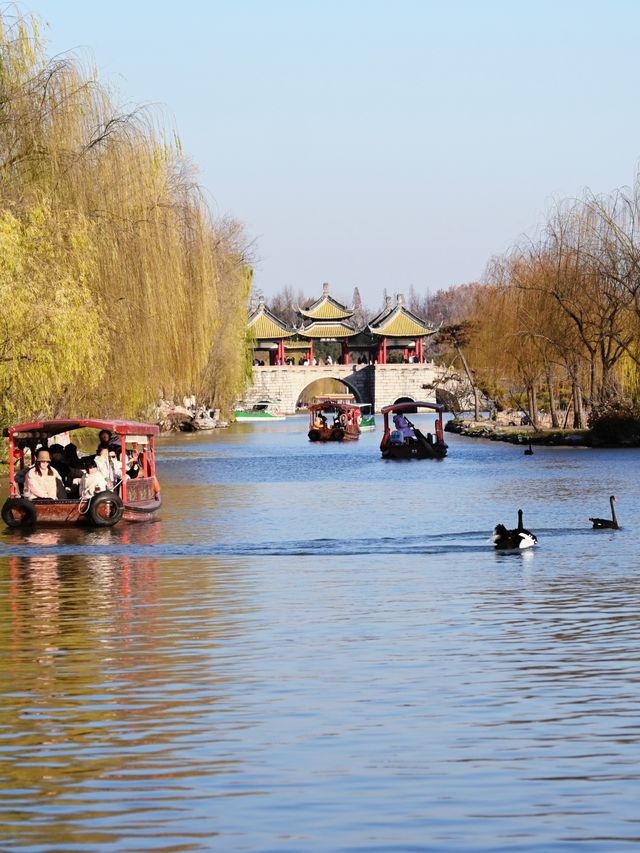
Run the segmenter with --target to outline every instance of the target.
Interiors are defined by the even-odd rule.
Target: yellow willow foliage
[[[230,415],[232,405],[237,398],[237,389],[246,387],[252,377],[252,360],[254,340],[246,324],[246,307],[251,287],[252,271],[247,265],[235,265],[233,269],[221,271],[221,277],[235,285],[223,295],[226,302],[230,300],[234,303],[234,315],[244,317],[244,323],[236,323],[232,329],[227,329],[225,334],[216,334],[210,354],[209,362],[203,376],[199,391],[201,398],[218,401],[222,409]],[[239,353],[244,354],[244,358],[238,358]]]
[[[629,397],[635,401],[640,400],[640,373],[636,362],[629,355],[623,355],[617,366],[617,376],[619,381],[620,391],[623,396]]]
[[[167,397],[197,392],[210,404],[227,409],[242,392],[247,381],[246,306],[248,290],[242,231],[236,224],[214,223],[181,153],[179,140],[156,126],[148,113],[121,114],[114,108],[110,93],[70,59],[48,63],[39,46],[36,29],[21,20],[10,27],[0,26],[0,208],[12,207],[17,217],[43,197],[49,198],[55,223],[70,215],[91,223],[88,234],[93,262],[87,280],[90,302],[99,319],[105,368],[103,381],[68,390],[58,403],[69,413],[93,412],[102,415],[141,416],[160,395]],[[70,267],[79,260],[69,255]]]
[[[80,397],[84,391],[102,380],[107,349],[101,335],[99,311],[95,309],[88,284],[93,268],[92,227],[86,220],[66,217],[61,221],[55,217],[49,206],[43,204],[30,210],[20,220],[8,211],[0,214],[0,303],[3,309],[0,324],[0,417],[4,422],[37,416],[56,416],[59,403],[76,384],[75,394]]]

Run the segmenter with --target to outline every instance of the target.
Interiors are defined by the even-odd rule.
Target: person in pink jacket
[[[48,449],[40,448],[36,453],[36,462],[27,472],[24,482],[24,497],[31,499],[43,498],[58,499],[58,481],[62,483],[60,475],[51,465],[51,459]]]

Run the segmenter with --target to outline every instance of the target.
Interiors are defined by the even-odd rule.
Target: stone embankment
[[[535,430],[531,425],[522,425],[516,426],[497,423],[489,419],[477,421],[456,418],[445,423],[445,431],[471,437],[524,445],[569,446],[592,446],[591,432],[587,430],[563,429],[547,429]]]
[[[221,420],[219,410],[210,410],[202,405],[199,409],[188,397],[182,406],[163,400],[157,405],[154,422],[160,427],[161,432],[186,431],[203,429],[224,428],[229,426],[228,422]]]

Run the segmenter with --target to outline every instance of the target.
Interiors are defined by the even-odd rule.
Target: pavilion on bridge
[[[354,311],[334,299],[329,292],[329,285],[324,283],[322,296],[305,309],[298,308],[300,325],[292,325],[281,320],[267,308],[264,297],[260,297],[257,307],[251,307],[248,325],[254,340],[255,364],[265,364],[257,355],[267,354],[270,365],[303,364],[314,365],[314,342],[339,344],[340,351],[338,362],[344,364],[354,363],[357,353],[357,362],[385,364],[394,361],[425,363],[425,338],[435,333],[436,329],[407,309],[402,296],[398,294],[396,306],[388,296],[385,309],[361,328],[357,328],[353,319]]]
[[[402,294],[397,294],[397,303],[393,307],[391,297],[386,297],[386,305],[382,312],[370,321],[367,328],[370,333],[377,341],[376,360],[378,364],[387,364],[390,351],[402,351],[402,362],[425,363],[424,346],[425,338],[435,333],[436,329],[418,317],[406,308]]]
[[[336,300],[330,295],[328,283],[324,283],[322,296],[305,309],[297,309],[302,319],[302,323],[298,330],[298,335],[308,341],[308,353],[307,357],[309,364],[313,364],[314,360],[313,343],[317,341],[339,343],[341,352],[339,359],[340,363],[349,364],[349,343],[357,334],[357,330],[352,320],[354,311],[347,308]]]
[[[267,307],[263,296],[260,296],[257,306],[251,307],[248,322],[248,330],[254,341],[254,364],[260,364],[259,354],[267,352],[270,364],[286,364],[286,342],[295,336],[295,330],[274,315]]]

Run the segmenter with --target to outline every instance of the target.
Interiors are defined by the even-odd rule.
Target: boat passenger
[[[125,458],[125,479],[132,479],[138,476],[140,469],[139,455],[132,451],[126,451]],[[109,450],[109,458],[114,474],[114,484],[122,480],[122,455],[120,445],[114,449],[112,446]]]
[[[27,472],[24,482],[24,497],[32,500],[41,498],[56,500],[60,497],[59,488],[64,488],[60,475],[51,464],[51,456],[49,450],[41,447],[36,453],[36,459],[34,464]]]
[[[70,478],[72,482],[80,479],[86,468],[85,462],[78,456],[77,447],[74,443],[70,443],[64,447],[63,458],[70,471]]]
[[[117,479],[120,479],[116,475],[116,469],[114,463],[115,455],[115,451],[111,450],[105,445],[95,457],[94,460],[96,463],[98,470],[104,478],[107,484],[108,488],[112,488]]]
[[[104,429],[99,432],[98,437],[98,445],[96,451],[96,455],[99,455],[101,450],[108,447],[112,439],[112,432],[106,429]]]
[[[408,419],[403,414],[396,414],[393,418],[394,425],[396,426],[396,429],[400,431],[405,439],[410,439],[415,438],[415,433]]]
[[[95,459],[88,462],[87,470],[82,476],[80,484],[80,495],[81,499],[91,498],[96,493],[107,490],[107,482],[98,469]]]
[[[139,475],[141,468],[140,454],[132,450],[126,451],[127,459],[126,467],[127,469],[127,477],[130,479],[135,479]]]
[[[54,443],[48,447],[51,459],[50,466],[58,472],[66,488],[69,484],[71,471],[69,466],[64,459],[64,449],[60,444]]]

